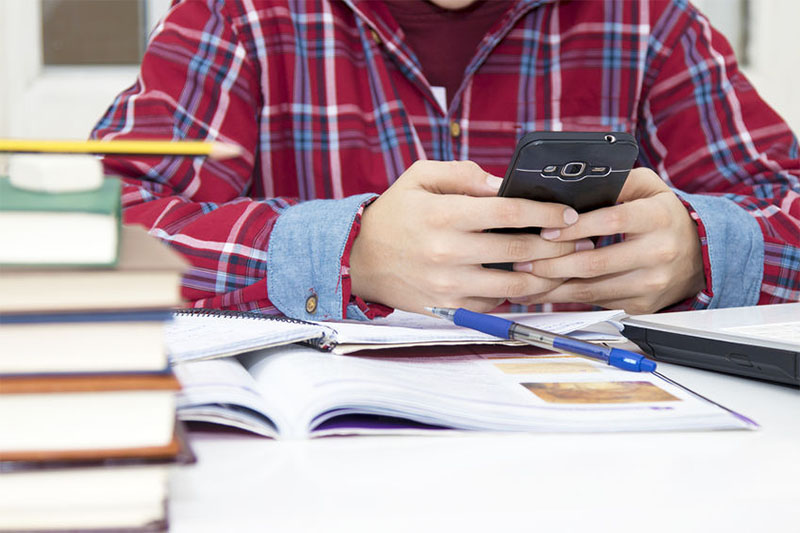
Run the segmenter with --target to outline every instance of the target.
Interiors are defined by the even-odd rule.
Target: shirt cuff
[[[287,316],[307,320],[339,320],[344,318],[345,310],[353,318],[366,318],[364,312],[350,302],[349,283],[346,288],[342,282],[343,275],[347,274],[343,256],[353,237],[354,224],[364,205],[376,198],[375,194],[364,194],[336,200],[315,200],[302,202],[287,208],[276,220],[270,236],[267,258],[267,287],[269,299],[280,312]]]
[[[698,225],[704,258],[707,289],[697,298],[707,300],[706,307],[713,308],[752,306],[758,303],[763,275],[764,259],[764,242],[763,235],[757,221],[736,203],[725,197],[686,193],[676,190],[675,192],[689,209],[690,214]]]

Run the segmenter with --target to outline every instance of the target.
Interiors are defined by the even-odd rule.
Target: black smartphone
[[[580,213],[603,207],[614,205],[628,175],[638,156],[638,144],[631,134],[624,132],[533,132],[527,134],[519,141],[497,196],[525,198],[540,201],[560,203],[570,206]],[[519,232],[538,233],[541,228],[529,227],[525,228],[497,228],[490,230],[496,232]],[[483,266],[511,270],[511,263],[491,263]]]

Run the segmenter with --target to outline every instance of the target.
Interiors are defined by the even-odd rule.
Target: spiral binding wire
[[[175,315],[192,316],[205,316],[236,319],[263,320],[273,320],[290,323],[312,325],[320,326],[320,324],[293,318],[282,315],[271,315],[250,311],[225,310],[209,308],[182,308],[175,311]],[[299,344],[305,344],[315,348],[327,351],[331,351],[336,343],[329,336],[322,333],[319,338],[310,339]],[[325,328],[334,331],[329,326],[321,326]]]
[[[271,315],[249,311],[225,310],[209,308],[182,308],[175,311],[176,314],[193,316],[215,316],[229,318],[237,318],[267,320],[276,320],[284,322],[307,324],[314,324],[300,319],[296,319],[282,315]]]

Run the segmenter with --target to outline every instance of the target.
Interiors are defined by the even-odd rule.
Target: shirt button
[[[305,308],[307,313],[312,314],[316,312],[318,304],[318,299],[316,294],[311,294],[307,299],[305,303]]]
[[[461,128],[457,121],[452,121],[450,124],[450,132],[452,137],[459,137],[461,133]]]
[[[370,33],[372,38],[375,43],[380,45],[381,43],[381,39],[377,32],[374,30],[370,30]]]

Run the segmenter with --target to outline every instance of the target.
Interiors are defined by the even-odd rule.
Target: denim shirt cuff
[[[705,229],[712,284],[710,290],[712,297],[708,304],[709,308],[752,306],[758,303],[763,274],[764,250],[764,241],[762,232],[756,220],[741,207],[726,197],[697,194],[690,194],[675,190],[676,194],[693,208]]]
[[[364,194],[335,200],[314,200],[299,203],[288,208],[277,218],[270,236],[267,258],[267,283],[269,299],[279,311],[288,316],[306,320],[343,320],[343,311],[348,302],[343,302],[342,269],[342,257],[359,208],[377,195]],[[347,305],[347,311],[360,318],[359,314],[350,309],[352,305]]]

